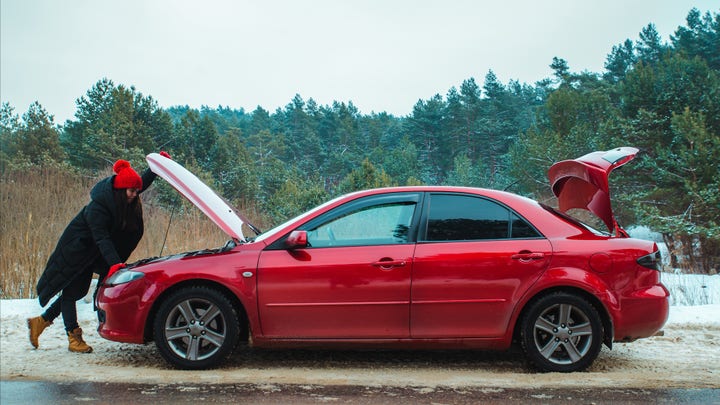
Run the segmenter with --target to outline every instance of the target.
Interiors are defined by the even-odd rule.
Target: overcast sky
[[[602,72],[608,52],[626,39],[637,40],[640,29],[653,22],[665,42],[695,6],[703,13],[720,11],[717,0],[572,0],[550,1],[528,0],[354,0],[256,0],[187,0],[0,0],[0,97],[22,115],[33,101],[39,101],[59,124],[75,116],[75,102],[103,77],[153,97],[163,108],[178,105],[243,108],[249,112],[259,105],[272,112],[287,105],[297,93],[322,105],[350,101],[364,114],[385,111],[398,116],[409,115],[416,101],[445,93],[472,76],[481,87],[489,69],[505,84],[511,79],[530,84],[551,76],[550,64],[554,55],[567,61],[572,71]]]

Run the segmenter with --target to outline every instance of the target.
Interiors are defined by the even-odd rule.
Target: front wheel
[[[581,371],[589,367],[599,354],[603,338],[603,326],[596,308],[584,299],[576,295],[561,292],[544,296],[531,304],[521,322],[521,342],[523,350],[529,362],[541,371],[560,372],[568,372]]]
[[[173,366],[184,369],[204,369],[217,366],[231,354],[239,339],[239,322],[237,312],[227,297],[217,290],[204,287],[189,287],[174,292],[161,304],[154,322],[154,340],[161,355]]]

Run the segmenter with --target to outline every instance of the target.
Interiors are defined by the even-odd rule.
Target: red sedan
[[[154,341],[163,357],[176,367],[190,369],[212,368],[227,358],[240,341],[259,347],[325,347],[455,349],[506,349],[519,342],[531,365],[540,370],[567,372],[587,369],[598,355],[602,345],[652,336],[663,327],[668,315],[668,291],[660,282],[658,247],[653,242],[629,238],[612,216],[607,178],[611,171],[635,157],[636,148],[620,148],[554,164],[549,173],[553,190],[558,197],[559,210],[508,192],[475,188],[430,186],[386,188],[362,191],[339,197],[252,239],[243,236],[243,220],[182,166],[156,154],[147,155],[150,167],[212,218],[231,238],[226,247],[140,261],[108,277],[97,292],[99,335],[110,340],[132,343]],[[608,231],[599,232],[561,212],[574,208],[588,209],[607,225]]]

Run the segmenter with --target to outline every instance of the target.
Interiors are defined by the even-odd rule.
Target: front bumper
[[[99,289],[96,300],[97,314],[99,323],[98,330],[99,335],[106,339],[119,342],[132,343],[145,343],[145,326],[151,306],[149,301],[142,299],[147,296],[143,280],[115,286],[103,286]]]

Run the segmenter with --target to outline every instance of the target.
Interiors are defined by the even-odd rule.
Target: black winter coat
[[[90,269],[102,277],[106,275],[111,265],[126,262],[142,237],[144,230],[142,219],[140,217],[137,229],[129,233],[120,229],[121,222],[113,195],[114,175],[99,181],[90,192],[91,201],[82,209],[66,228],[60,238],[54,251],[49,258],[47,265],[37,284],[37,289],[40,305],[44,307],[52,297],[61,291],[77,276]],[[148,169],[142,174],[143,188],[140,192],[146,190],[157,176]]]

